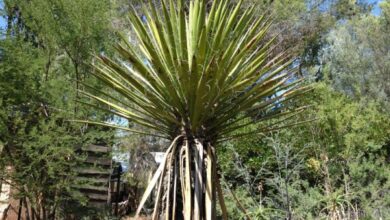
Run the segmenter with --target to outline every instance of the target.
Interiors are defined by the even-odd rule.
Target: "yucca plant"
[[[130,15],[131,26],[139,42],[133,45],[125,36],[116,47],[120,59],[113,59],[103,56],[98,57],[99,62],[94,64],[94,75],[110,89],[111,93],[95,90],[94,94],[82,91],[85,96],[102,104],[94,107],[103,109],[141,126],[146,129],[122,128],[131,132],[162,137],[173,141],[166,151],[164,159],[146,190],[136,214],[139,214],[152,189],[157,186],[153,219],[216,219],[216,203],[219,199],[224,219],[227,215],[217,171],[216,147],[218,143],[230,139],[264,132],[282,127],[280,123],[301,112],[303,108],[290,109],[286,103],[308,90],[294,76],[293,62],[286,52],[277,54],[273,53],[273,39],[266,38],[266,34],[271,24],[266,16],[258,17],[253,8],[241,9],[242,1],[234,5],[229,0],[214,0],[210,7],[206,7],[206,0],[193,0],[187,6],[183,0],[162,0],[158,7],[151,3],[143,5],[144,10],[142,16],[134,10]],[[248,125],[259,122],[263,123],[264,127],[243,132],[237,132]],[[92,123],[117,127],[103,122],[89,122]],[[268,120],[273,123],[264,124]],[[278,105],[278,111],[273,110]]]

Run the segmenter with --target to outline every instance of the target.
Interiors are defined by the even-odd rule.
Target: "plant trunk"
[[[218,188],[219,184],[219,179],[216,169],[216,161],[215,150],[211,143],[198,138],[188,139],[181,136],[176,138],[166,152],[165,158],[158,169],[148,187],[141,201],[137,214],[141,211],[143,205],[153,188],[157,185],[157,191],[153,215],[153,219],[162,219],[173,220],[177,219],[194,220],[211,220],[216,219],[216,202],[217,200],[216,191],[223,192]],[[218,195],[223,212],[224,219],[226,219],[226,211],[222,195]]]

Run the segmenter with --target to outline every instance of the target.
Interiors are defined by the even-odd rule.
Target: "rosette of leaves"
[[[138,39],[138,44],[133,44],[125,36],[116,47],[120,59],[114,59],[104,56],[98,56],[99,62],[94,64],[94,75],[113,92],[107,93],[97,90],[93,92],[81,91],[85,96],[102,104],[94,107],[103,109],[145,128],[138,130],[127,127],[121,129],[141,134],[159,136],[172,141],[162,162],[145,192],[137,213],[141,211],[144,203],[154,187],[157,186],[153,219],[174,219],[180,217],[186,219],[215,219],[216,201],[219,201],[225,220],[227,215],[216,167],[217,163],[215,148],[218,142],[233,138],[265,132],[285,126],[285,122],[304,108],[289,108],[286,103],[308,90],[301,85],[301,81],[294,76],[293,59],[285,52],[278,54],[272,53],[274,38],[269,39],[265,36],[271,24],[266,16],[258,17],[253,8],[241,9],[242,0],[234,5],[229,1],[213,1],[211,5],[206,5],[206,0],[192,0],[187,6],[184,1],[163,0],[158,7],[151,3],[143,5],[142,15],[135,10],[130,15],[131,26]],[[240,129],[255,123],[265,122],[272,121],[263,127],[259,126],[255,129]],[[87,122],[114,127],[120,127],[104,122]]]

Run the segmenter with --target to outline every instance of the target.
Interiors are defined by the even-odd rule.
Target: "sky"
[[[372,11],[370,12],[374,15],[379,16],[380,14],[380,8],[378,3],[383,0],[368,0],[369,3],[375,3],[375,5]]]
[[[0,30],[3,30],[6,26],[6,21],[3,16],[0,16]],[[4,13],[2,12],[4,7],[4,5],[3,0],[0,0],[0,10],[2,15]]]

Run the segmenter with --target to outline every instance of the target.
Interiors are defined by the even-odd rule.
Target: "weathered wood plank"
[[[92,156],[88,156],[85,161],[87,163],[97,164],[99,165],[110,166],[111,164],[111,159],[109,158],[104,158]]]
[[[93,193],[87,192],[83,192],[85,195],[86,196],[90,199],[96,200],[107,201],[108,199],[108,194],[104,194],[103,196],[103,194]]]
[[[80,182],[84,182],[92,184],[101,184],[99,185],[106,184],[104,185],[108,186],[109,180],[108,178],[104,178],[90,177],[76,177],[76,181]]]
[[[79,168],[78,171],[78,173],[83,174],[88,174],[105,175],[110,175],[110,170],[107,170],[95,168]]]
[[[107,189],[109,188],[105,186],[101,186],[85,185],[78,185],[73,187],[80,189],[82,191],[87,190],[94,191],[98,191],[96,192],[106,194],[108,193]]]
[[[86,146],[81,149],[84,151],[96,152],[103,153],[109,153],[111,150],[111,148],[106,146],[95,145],[91,144],[91,145]]]

